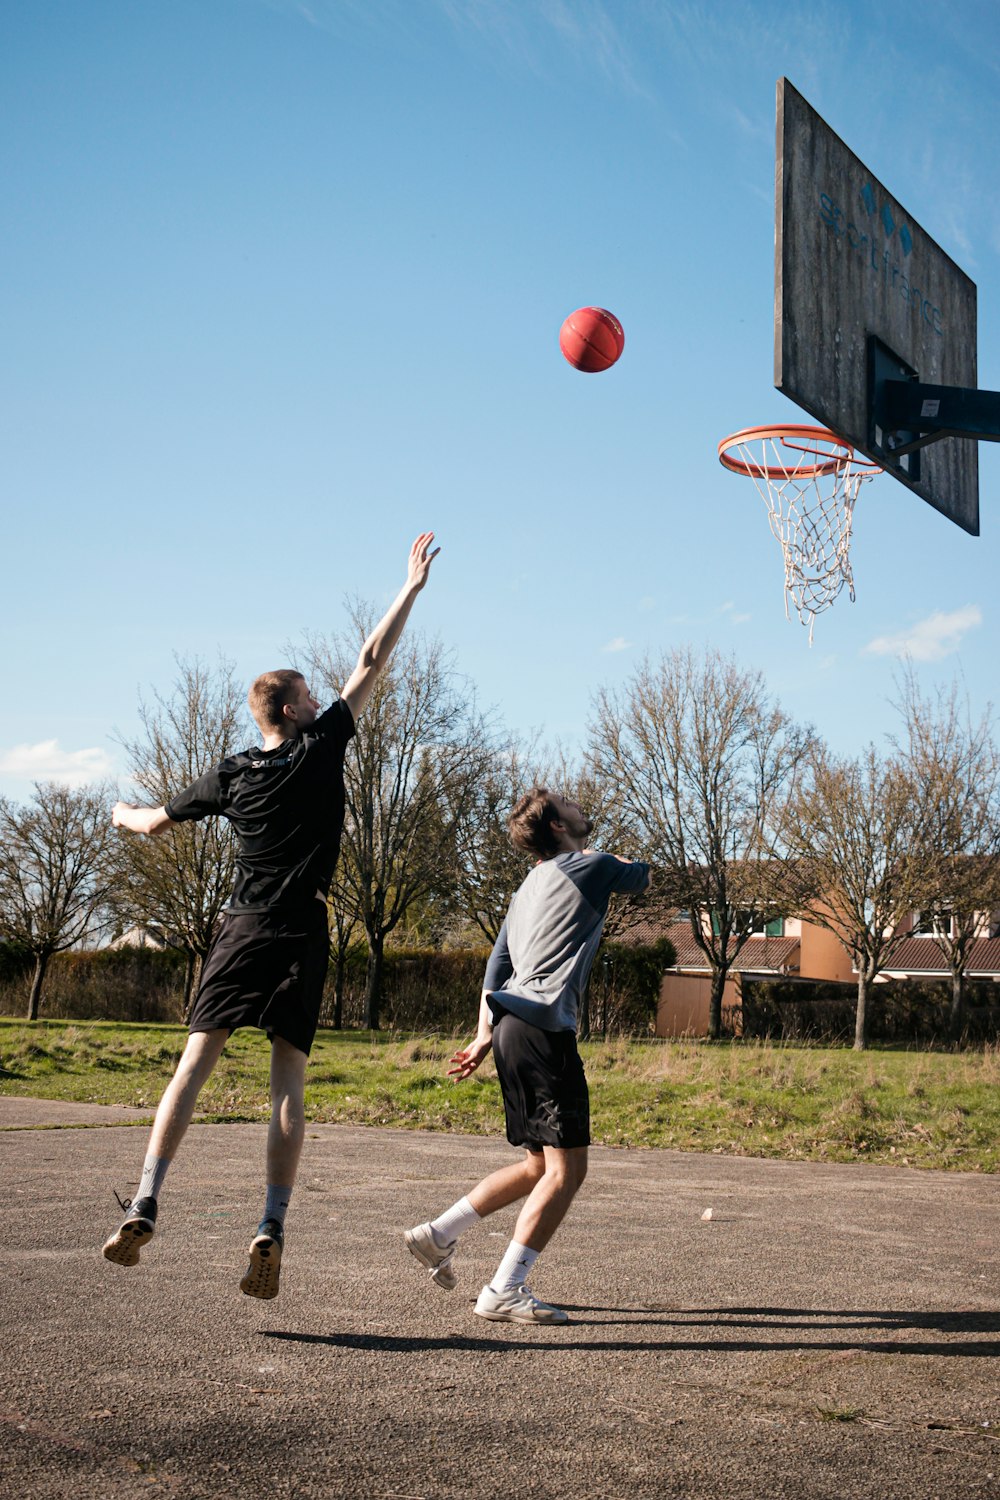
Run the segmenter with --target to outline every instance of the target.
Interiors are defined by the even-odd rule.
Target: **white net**
[[[801,429],[798,436],[792,430],[750,429],[719,446],[728,450],[722,461],[736,472],[748,474],[767,504],[771,529],[784,552],[786,617],[793,607],[801,623],[808,626],[811,646],[815,617],[830,607],[846,585],[853,603],[855,591],[849,555],[854,507],[862,482],[880,472],[877,466],[855,459],[851,446],[822,429]]]

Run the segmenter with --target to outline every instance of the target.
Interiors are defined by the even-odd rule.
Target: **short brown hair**
[[[518,850],[535,855],[544,860],[554,857],[560,850],[552,831],[552,822],[562,821],[548,788],[535,786],[519,799],[508,819],[508,828],[511,841]]]
[[[254,719],[260,729],[282,728],[284,722],[283,707],[295,697],[296,684],[305,680],[301,673],[292,669],[280,669],[263,673],[254,680],[248,694],[248,703]]]

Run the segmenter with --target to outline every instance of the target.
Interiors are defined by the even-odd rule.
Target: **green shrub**
[[[638,946],[615,942],[604,942],[600,948],[590,977],[584,1022],[580,1029],[591,1035],[643,1036],[653,1034],[663,972],[673,964],[676,956],[673,944],[665,937],[649,945]]]

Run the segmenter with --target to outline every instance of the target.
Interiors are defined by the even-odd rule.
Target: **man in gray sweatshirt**
[[[568,1322],[565,1311],[537,1300],[525,1284],[538,1255],[555,1233],[585,1177],[589,1143],[589,1094],[575,1039],[580,1001],[600,940],[611,893],[644,891],[649,883],[649,866],[585,848],[593,824],[574,801],[538,786],[521,799],[508,819],[512,843],[539,860],[516,892],[486,968],[476,1039],[452,1056],[450,1075],[463,1080],[475,1071],[492,1048],[504,1102],[507,1140],[525,1150],[524,1160],[492,1173],[441,1216],[405,1232],[406,1245],[441,1289],[452,1290],[458,1281],[452,1263],[460,1234],[484,1217],[524,1198],[512,1240],[492,1280],[480,1293],[474,1312],[489,1320],[552,1324]]]

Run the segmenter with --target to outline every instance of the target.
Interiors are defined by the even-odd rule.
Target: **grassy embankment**
[[[991,1172],[1000,1167],[1000,1049],[962,1053],[881,1050],[858,1054],[849,1050],[779,1044],[609,1041],[582,1045],[591,1083],[594,1142],[802,1160],[861,1161]],[[503,1130],[498,1088],[490,1061],[478,1077],[457,1085],[445,1078],[445,1061],[457,1044],[448,1038],[320,1032],[309,1067],[306,1101],[310,1120],[495,1134]],[[0,1094],[154,1108],[185,1040],[181,1028],[104,1023],[24,1022],[2,1019],[0,1023]],[[267,1044],[255,1033],[239,1032],[201,1097],[200,1108],[211,1121],[257,1120],[268,1115]]]

